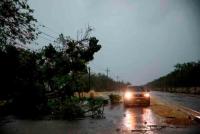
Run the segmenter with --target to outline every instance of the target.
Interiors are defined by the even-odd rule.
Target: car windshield
[[[140,92],[144,92],[145,91],[144,87],[138,86],[129,86],[128,89],[129,91]]]

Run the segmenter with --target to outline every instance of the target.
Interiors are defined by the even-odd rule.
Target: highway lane
[[[187,94],[175,93],[164,92],[156,91],[151,91],[151,95],[160,99],[161,100],[168,101],[169,103],[182,105],[182,106],[190,108],[199,112],[200,112],[200,95],[191,95]]]

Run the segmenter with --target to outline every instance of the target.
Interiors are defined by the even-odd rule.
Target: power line
[[[39,36],[42,38],[49,41],[59,43],[56,41],[54,41],[58,39],[58,37],[55,37],[48,33],[41,30],[39,30],[40,33],[50,38],[55,39],[53,41],[45,37]],[[39,26],[41,26],[50,30],[50,32],[51,30],[53,34],[54,32],[54,34],[59,36],[60,33],[57,32],[51,28],[47,26],[40,22],[38,22],[39,24]]]
[[[43,36],[39,35],[39,37],[47,41],[54,42],[54,40],[51,40]]]
[[[55,30],[54,29],[49,27],[50,26],[47,26],[40,22],[37,22],[40,24],[38,25],[49,30],[59,35],[60,33]]]
[[[56,39],[57,39],[57,38],[49,34],[42,31],[38,31],[45,35],[51,38]]]
[[[31,44],[33,43],[34,44],[37,46],[40,45],[42,46],[43,45],[35,41],[32,41]]]

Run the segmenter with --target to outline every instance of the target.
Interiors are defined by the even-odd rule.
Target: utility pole
[[[118,75],[116,76],[117,82],[116,86],[117,85],[118,92],[119,91],[120,93],[120,87],[119,80],[119,76]]]
[[[119,76],[118,75],[116,77],[118,83],[119,79]]]
[[[110,71],[108,67],[106,70],[106,74],[108,78],[108,74]]]
[[[108,67],[107,68],[105,71],[106,71],[107,78],[106,87],[108,91],[108,74],[110,71]]]
[[[90,92],[90,88],[91,84],[90,86],[91,82],[91,76],[90,71],[90,67],[88,67],[88,71],[89,75],[88,79],[89,83],[89,88],[88,86],[89,90]]]

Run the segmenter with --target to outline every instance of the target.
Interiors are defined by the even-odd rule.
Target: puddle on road
[[[155,117],[152,112],[150,108],[128,108],[130,109],[126,109],[125,114],[125,116],[123,120],[123,124],[126,128],[130,130],[137,129],[146,129],[148,125],[155,125],[157,123]]]
[[[123,104],[119,105],[114,105],[109,106],[107,110],[105,111],[107,119],[107,120],[111,120],[111,121],[114,125],[116,127],[116,131],[120,133],[122,132],[123,133],[131,132],[136,133],[142,133],[144,132],[149,134],[155,132],[154,130],[156,130],[161,129],[163,120],[161,118],[154,114],[150,107],[135,107],[125,108],[124,109]]]

